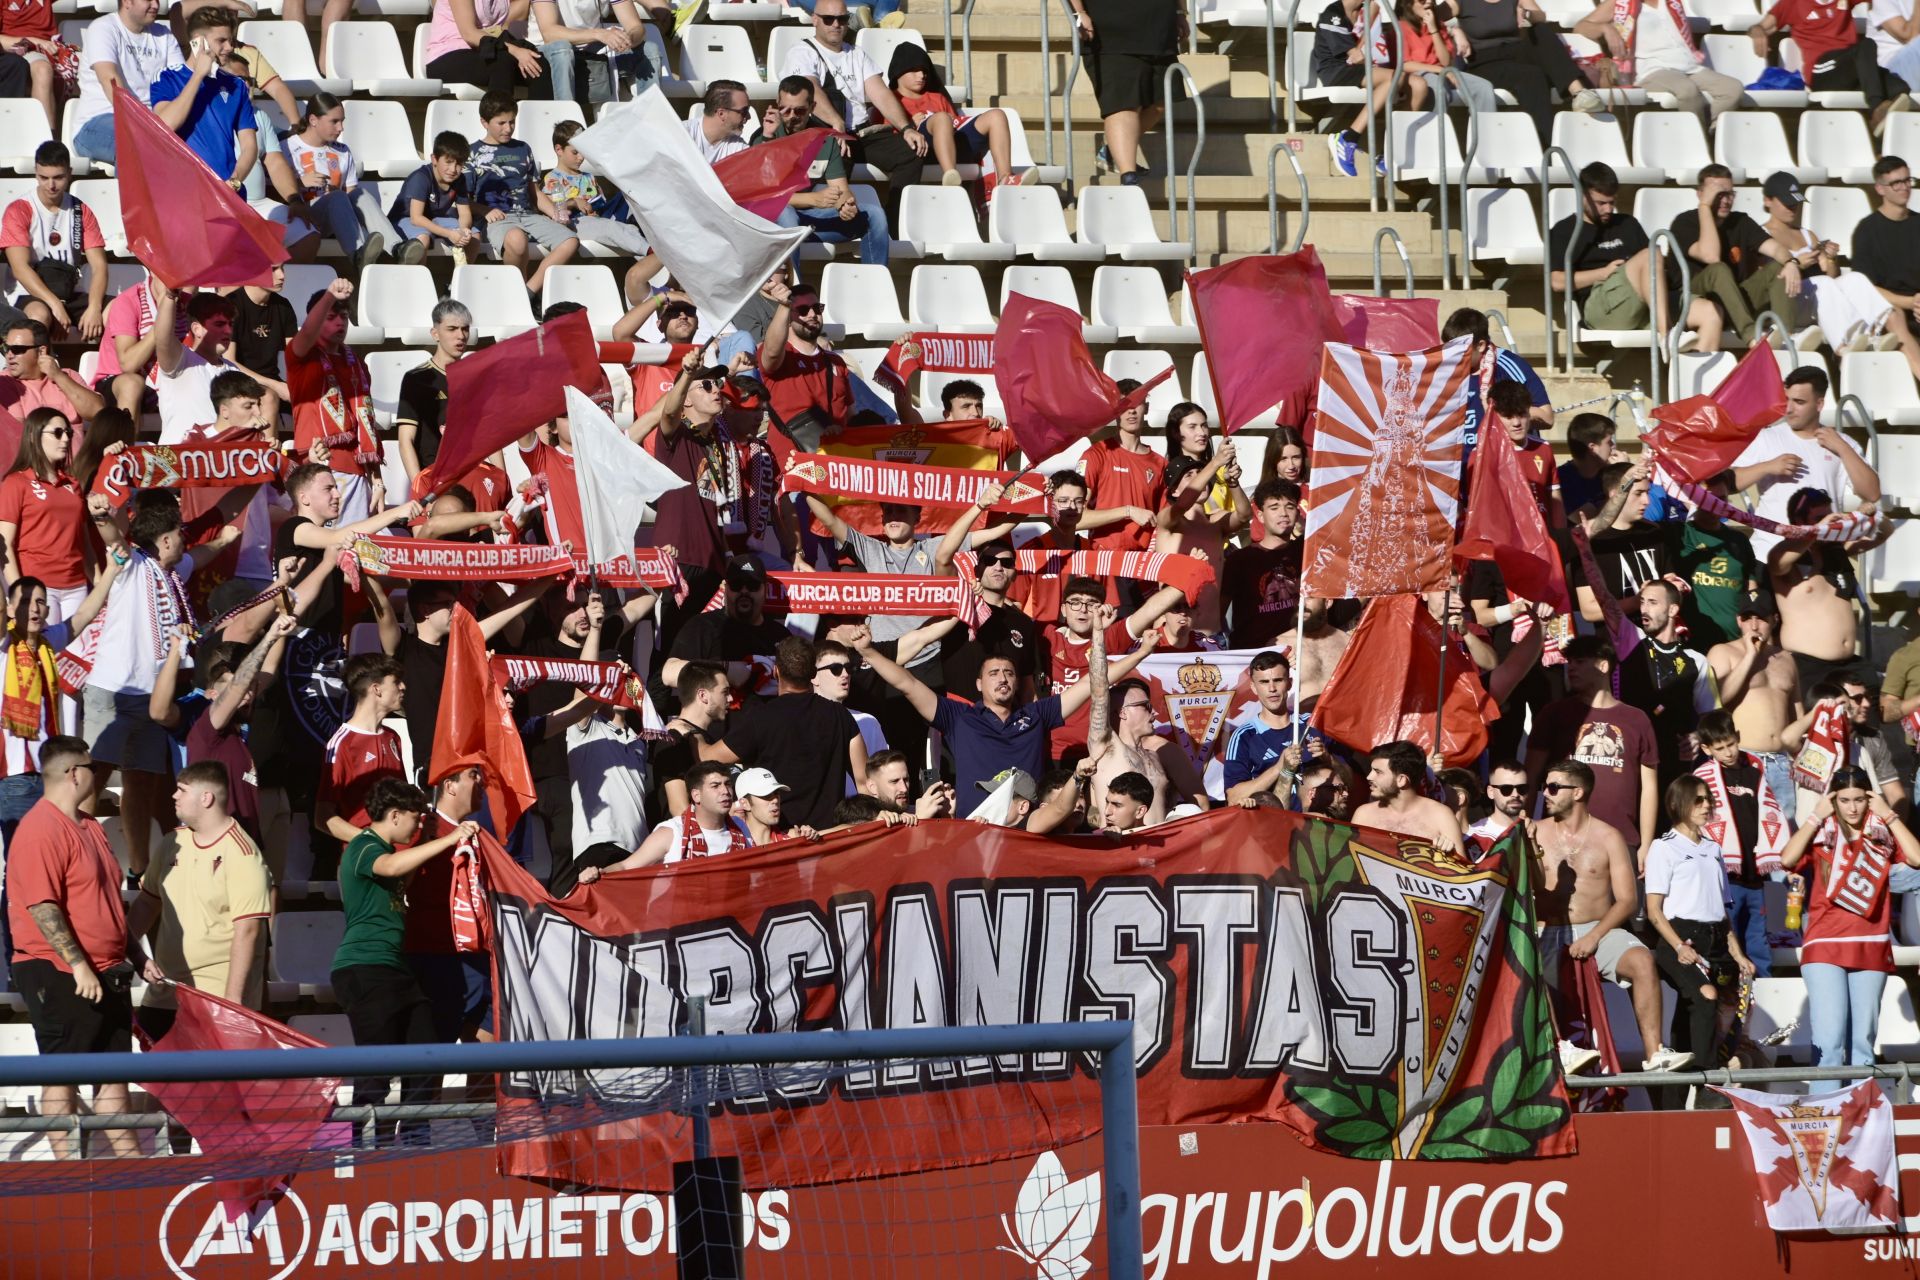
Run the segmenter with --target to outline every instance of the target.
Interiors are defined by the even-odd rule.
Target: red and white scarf
[[[1883,518],[1877,511],[1836,512],[1818,525],[1797,525],[1776,521],[1733,505],[1700,485],[1677,478],[1661,464],[1656,463],[1655,479],[1666,491],[1679,493],[1691,507],[1707,511],[1711,515],[1792,541],[1811,540],[1830,543],[1847,543],[1876,536]]]
[[[365,472],[378,468],[383,459],[368,406],[371,398],[371,375],[363,360],[350,349],[335,353],[316,345],[312,356],[324,365],[326,386],[318,402],[318,408],[327,429],[321,440],[330,449],[352,448],[354,465]]]
[[[1830,850],[1831,862],[1825,887],[1826,903],[1863,919],[1870,919],[1875,915],[1888,888],[1896,845],[1887,823],[1877,815],[1869,813],[1863,829],[1849,838],[1843,837],[1843,827],[1836,816],[1828,816],[1815,836],[1814,845]]]
[[[144,652],[144,660],[157,667],[176,626],[197,627],[183,579],[151,557],[137,551],[108,604],[82,632],[57,657],[62,691],[77,697],[86,685],[96,659],[108,613],[115,608],[140,612],[145,625],[133,633]]]
[[[690,805],[680,815],[681,834],[679,854],[681,861],[710,856],[707,844],[705,831],[699,826],[696,814],[696,806]],[[754,843],[751,834],[739,820],[729,816],[725,821],[722,829],[731,829],[734,835],[735,847],[752,847]]]
[[[657,591],[671,592],[677,602],[685,600],[688,589],[676,556],[671,550],[661,547],[639,547],[628,555],[597,565],[590,565],[582,556],[575,559],[575,573],[577,578],[593,577],[602,584],[619,588],[645,587]]]
[[[999,513],[1049,518],[1053,512],[1050,496],[1042,483],[1025,481],[1020,474],[1005,471],[935,466],[823,454],[794,454],[780,482],[781,493],[807,493],[832,500],[904,504],[945,509],[964,508],[978,500],[981,489],[990,484],[1012,486],[993,509]]]
[[[1837,700],[1826,700],[1817,705],[1805,739],[1792,764],[1792,773],[1797,786],[1824,795],[1836,769],[1849,760],[1852,728],[1845,705]]]
[[[125,506],[136,490],[154,488],[239,488],[279,481],[286,469],[286,456],[271,442],[228,444],[199,443],[162,446],[131,446],[111,458],[97,470],[90,492],[106,495],[115,506]]]
[[[1782,808],[1766,779],[1763,763],[1751,753],[1742,752],[1742,758],[1755,769],[1758,778],[1756,847],[1753,851],[1755,868],[1761,875],[1781,870],[1780,855],[1788,837],[1788,825]],[[1721,846],[1724,866],[1731,873],[1738,873],[1743,865],[1738,828],[1731,811],[1722,766],[1710,757],[1693,772],[1705,781],[1715,805],[1715,816],[1704,825],[1704,835]]]
[[[1054,577],[1085,576],[1100,579],[1119,577],[1181,587],[1190,605],[1197,603],[1201,591],[1216,578],[1209,563],[1186,554],[1102,549],[1053,550],[1028,547],[1015,551],[1015,573]],[[970,585],[977,576],[977,554],[969,552],[955,557],[955,568]]]
[[[1614,60],[1624,81],[1630,82],[1634,73],[1634,54],[1638,23],[1643,5],[1637,0],[1614,0],[1613,23],[1622,36],[1625,53]],[[1696,41],[1687,16],[1680,0],[1664,0],[1665,13],[1675,26],[1682,40],[1696,63],[1704,63],[1705,58]]]
[[[572,684],[593,699],[605,704],[636,710],[657,722],[640,677],[625,662],[498,655],[490,660],[494,677],[504,691],[511,694],[522,693],[538,684],[552,682]],[[665,736],[663,730],[659,732],[647,736]]]
[[[357,538],[340,557],[341,575],[351,589],[359,589],[359,577],[362,572],[375,576],[448,581],[527,581],[574,572],[575,563],[568,547],[509,543],[473,543],[375,535]]]

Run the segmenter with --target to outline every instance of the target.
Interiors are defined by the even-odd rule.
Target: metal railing
[[[1775,312],[1770,309],[1761,312],[1756,318],[1754,335],[1756,339],[1764,338],[1769,332],[1777,330],[1783,339],[1785,347],[1798,359],[1799,351],[1791,330],[1784,320]]]
[[[1649,257],[1649,292],[1651,296],[1648,325],[1650,358],[1649,388],[1650,400],[1656,406],[1666,403],[1663,362],[1669,367],[1677,359],[1679,342],[1684,333],[1691,302],[1691,270],[1684,253],[1669,229],[1657,229],[1650,236]],[[1681,280],[1673,321],[1664,332],[1661,327],[1661,313],[1666,295],[1664,256],[1669,252],[1679,266]],[[1571,271],[1569,267],[1567,282],[1571,286]]]
[[[1176,75],[1183,81],[1195,114],[1196,135],[1192,143],[1185,175],[1188,224],[1188,240],[1193,247],[1189,256],[1190,263],[1198,259],[1196,173],[1206,141],[1205,110],[1192,74],[1182,63],[1176,61],[1168,65],[1163,77],[1164,128],[1167,154],[1166,184],[1167,190],[1169,243],[1179,243],[1177,190],[1174,176],[1176,104],[1172,93]]]
[[[1579,225],[1585,225],[1584,186],[1568,152],[1558,146],[1550,146],[1543,152],[1541,176],[1541,241],[1543,248],[1543,313],[1545,329],[1545,354],[1548,367],[1552,367],[1554,348],[1553,265],[1550,259],[1550,194],[1554,180],[1554,165],[1556,161],[1564,164],[1575,196],[1576,240]],[[1579,327],[1579,319],[1573,298],[1573,246],[1571,242],[1562,262],[1566,321],[1564,374],[1573,373],[1574,349]]]
[[[1381,112],[1372,108],[1372,74],[1374,67],[1370,34],[1375,20],[1373,11],[1377,9],[1379,19],[1395,32],[1396,37],[1391,43],[1393,59],[1391,84],[1396,85],[1404,72],[1403,42],[1397,38],[1397,19],[1388,0],[1371,0],[1358,37],[1362,51],[1364,108],[1368,118],[1366,176],[1369,192],[1369,207],[1372,212],[1380,211],[1380,193],[1384,187],[1387,212],[1396,212],[1392,157],[1391,120],[1393,97],[1391,90],[1383,108],[1389,119],[1381,122]],[[1383,154],[1381,132],[1387,135],[1385,141],[1387,152]]]
[[[1451,137],[1451,122],[1447,113],[1448,95],[1444,88],[1437,96],[1431,112],[1438,135],[1438,165],[1435,185],[1439,210],[1441,237],[1442,289],[1452,289],[1452,251],[1447,202],[1448,171],[1447,144]],[[1467,106],[1469,130],[1460,172],[1458,196],[1463,236],[1461,278],[1463,289],[1468,278],[1467,219],[1466,189],[1468,176],[1478,148],[1478,109],[1466,92],[1458,70],[1448,66],[1439,73],[1444,84],[1450,82],[1460,89],[1460,100]],[[1396,135],[1390,126],[1387,131],[1385,161],[1387,169],[1388,209],[1394,211],[1394,182],[1397,175]],[[1396,38],[1396,68],[1387,99],[1391,118],[1391,104],[1397,100],[1401,86],[1407,81]]]
[[[1719,1085],[1732,1086],[1801,1082],[1847,1084],[1866,1078],[1896,1082],[1896,1101],[1903,1104],[1915,1101],[1916,1069],[1920,1064],[1903,1062],[1863,1066],[1796,1066],[1666,1072],[1628,1072],[1612,1076],[1575,1075],[1562,1077],[1568,1089],[1643,1088]]]
[[[1387,297],[1383,284],[1381,244],[1383,240],[1391,239],[1402,262],[1407,295],[1410,299],[1415,294],[1415,276],[1410,258],[1403,241],[1392,226],[1382,226],[1376,232],[1372,246],[1374,296]]]
[[[1075,169],[1072,124],[1072,93],[1082,66],[1083,52],[1079,24],[1068,0],[1059,0],[1067,17],[1072,50],[1072,59],[1061,94],[1061,103],[1065,152],[1066,183],[1070,194],[1075,188]],[[1041,33],[1043,134],[1046,163],[1050,168],[1056,163],[1053,121],[1053,93],[1050,30],[1050,0],[1043,0],[1040,6]],[[971,12],[974,0],[968,0],[967,12]],[[972,86],[969,82],[968,89],[971,97]],[[967,38],[963,26],[963,41]]]
[[[1843,434],[1852,420],[1866,433],[1868,465],[1878,474],[1880,465],[1880,438],[1873,415],[1857,394],[1845,393],[1836,400],[1836,424]],[[1854,576],[1857,599],[1861,606],[1858,625],[1857,650],[1863,662],[1873,666],[1873,610],[1866,574],[1856,572]],[[1884,500],[1879,509],[1886,510]]]
[[[1264,0],[1264,38],[1269,87],[1269,123],[1271,131],[1278,132],[1280,123],[1279,100],[1281,74],[1277,59],[1277,37],[1275,17],[1275,0]]]
[[[1499,309],[1489,308],[1485,312],[1490,328],[1495,325],[1499,327],[1503,340],[1499,345],[1508,350],[1514,350],[1517,344],[1509,323],[1503,312]]]
[[[1295,176],[1299,194],[1299,217],[1292,241],[1285,252],[1296,253],[1304,243],[1311,213],[1309,190],[1303,168],[1288,138],[1272,144],[1267,157],[1268,192],[1267,196],[1270,236],[1268,254],[1279,254],[1279,216],[1277,186],[1277,158],[1284,152]]]
[[[1297,27],[1297,18],[1301,0],[1289,0],[1286,23],[1289,34],[1288,54],[1281,71],[1287,102],[1287,133],[1298,133],[1297,114],[1299,87],[1296,82],[1295,59],[1292,51]],[[1269,47],[1272,48],[1273,32],[1269,30]]]
[[[962,63],[965,75],[965,101],[968,106],[972,105],[974,97],[974,83],[971,38],[971,22],[977,0],[965,0],[962,12]],[[951,60],[951,7],[948,3],[948,44],[947,56]],[[1045,4],[1042,8],[1043,38],[1043,59],[1045,47]]]

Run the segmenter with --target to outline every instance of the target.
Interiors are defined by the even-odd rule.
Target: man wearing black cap
[[[1891,306],[1869,278],[1859,271],[1843,271],[1840,263],[1846,252],[1838,244],[1804,225],[1805,202],[1798,180],[1786,172],[1771,174],[1764,187],[1764,205],[1769,218],[1762,225],[1769,238],[1789,251],[1799,266],[1807,286],[1801,300],[1800,314],[1784,316],[1795,331],[1817,322],[1820,328],[1800,337],[1799,345],[1805,349],[1813,338],[1815,346],[1830,334],[1835,347],[1848,346],[1880,328]]]
[[[1727,317],[1728,326],[1741,340],[1753,337],[1756,313],[1798,297],[1804,286],[1800,271],[1785,249],[1770,239],[1755,220],[1734,208],[1734,185],[1730,168],[1716,163],[1702,167],[1697,183],[1698,207],[1676,215],[1670,230],[1689,261],[1691,294],[1717,301]],[[1669,286],[1678,287],[1679,264],[1669,263]],[[1703,331],[1702,349],[1719,350],[1718,341],[1708,345]]]
[[[1733,714],[1741,749],[1761,758],[1772,793],[1779,798],[1789,820],[1793,819],[1795,798],[1790,769],[1791,759],[1782,741],[1782,730],[1801,715],[1798,673],[1793,660],[1778,644],[1778,613],[1772,593],[1763,589],[1744,592],[1737,607],[1737,636],[1709,649],[1706,656],[1724,708]]]
[[[670,655],[660,668],[660,683],[651,690],[662,712],[678,702],[670,694],[685,663],[696,659],[725,665],[731,686],[750,695],[771,682],[776,648],[790,634],[784,626],[765,615],[766,574],[760,558],[749,553],[732,557],[725,565],[723,607],[696,615],[681,627],[671,643]]]

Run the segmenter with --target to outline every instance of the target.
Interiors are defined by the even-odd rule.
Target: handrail
[[[1292,52],[1294,37],[1301,0],[1289,0],[1286,24],[1289,34],[1289,53],[1281,69],[1282,84],[1287,98],[1287,133],[1298,133],[1297,110],[1299,87],[1296,83],[1295,60]],[[1269,52],[1272,48],[1272,34],[1270,30],[1269,35]]]
[[[1649,306],[1650,370],[1649,385],[1650,399],[1656,406],[1666,403],[1663,385],[1663,359],[1667,354],[1668,333],[1660,329],[1660,314],[1666,293],[1662,245],[1668,246],[1664,252],[1670,253],[1679,264],[1681,276],[1677,318],[1671,326],[1673,354],[1677,358],[1679,335],[1684,333],[1686,317],[1690,310],[1690,268],[1677,241],[1670,231],[1664,228],[1655,230],[1649,240],[1649,277],[1653,303]],[[1567,283],[1571,284],[1570,266]]]
[[[1295,175],[1299,193],[1300,216],[1293,238],[1286,252],[1290,254],[1298,251],[1304,242],[1311,212],[1308,183],[1302,166],[1289,140],[1284,138],[1271,146],[1267,157],[1268,205],[1270,236],[1268,254],[1279,254],[1279,220],[1277,186],[1277,156],[1284,152]]]
[[[1372,109],[1372,73],[1373,67],[1371,33],[1373,23],[1370,17],[1364,21],[1358,36],[1360,46],[1364,51],[1362,63],[1365,69],[1362,86],[1368,119],[1367,171],[1365,175],[1369,189],[1370,212],[1379,212],[1379,190],[1384,187],[1387,212],[1396,212],[1394,183],[1393,142],[1390,120],[1398,82],[1404,71],[1404,44],[1398,37],[1397,18],[1387,0],[1372,0],[1368,8],[1377,8],[1383,21],[1395,33],[1391,44],[1393,55],[1393,75],[1385,105],[1388,121],[1380,121],[1381,112]]]
[[[1584,224],[1584,186],[1568,152],[1558,145],[1547,147],[1542,156],[1541,185],[1541,241],[1543,248],[1543,313],[1545,328],[1545,355],[1549,369],[1553,361],[1554,338],[1552,264],[1548,257],[1551,231],[1550,212],[1555,159],[1563,162],[1576,195],[1574,217]],[[1563,372],[1568,375],[1573,373],[1574,349],[1579,323],[1573,298],[1573,245],[1570,241],[1563,265],[1564,302],[1566,318],[1566,350]]]
[[[942,5],[944,36],[943,70],[950,76],[953,66],[953,28],[951,2],[947,0]],[[971,65],[966,66],[967,74],[966,85],[967,93],[966,97],[967,105],[971,105],[972,89]],[[971,4],[967,6],[970,11]]]
[[[1478,109],[1468,94],[1457,70],[1449,65],[1440,72],[1443,82],[1450,80],[1460,89],[1460,95],[1468,109],[1469,131],[1461,168],[1458,195],[1462,235],[1460,280],[1462,289],[1468,288],[1470,254],[1467,243],[1469,239],[1466,196],[1467,178],[1477,153],[1478,141]],[[1440,160],[1437,188],[1440,208],[1442,273],[1442,289],[1451,289],[1451,240],[1446,200],[1447,168],[1444,133],[1441,139]],[[1444,126],[1447,120],[1444,92],[1437,106]]]
[[[1607,400],[1607,416],[1617,422],[1617,406],[1624,400],[1635,422],[1637,433],[1643,433],[1646,426],[1646,417],[1640,405],[1644,397],[1637,393],[1637,387],[1634,392],[1616,391]]]
[[[971,21],[977,0],[965,0],[962,16],[962,30],[963,64],[966,77],[966,104],[971,107],[973,100],[973,67],[971,55]],[[1045,34],[1045,17],[1043,11],[1043,39]],[[948,23],[950,28],[951,20],[949,11]],[[951,58],[951,50],[949,46],[948,57]],[[946,7],[950,10],[950,2]]]
[[[1492,308],[1487,308],[1484,313],[1490,326],[1497,323],[1501,329],[1504,340],[1500,345],[1506,350],[1515,350],[1516,344],[1513,332],[1507,319],[1502,311]]]
[[[1071,8],[1070,0],[1060,0],[1068,15],[1072,45],[1072,60],[1061,94],[1062,120],[1062,133],[1065,146],[1066,185],[1069,192],[1075,191],[1075,152],[1072,129],[1072,95],[1082,64],[1083,56],[1081,30]],[[1045,115],[1048,129],[1046,150],[1049,166],[1054,163],[1053,142],[1051,130],[1051,72],[1049,63],[1043,73],[1048,94]],[[1045,21],[1043,17],[1043,36],[1046,31]]]
[[[1847,414],[1850,405],[1856,411],[1859,423],[1867,437],[1867,459],[1870,467],[1877,473],[1880,465],[1880,438],[1873,415],[1856,393],[1847,393],[1840,396],[1836,404],[1836,415],[1839,426],[1843,429],[1848,425]]]
[[[1043,0],[1039,6],[1041,27],[1040,40],[1044,150],[1047,165],[1051,166],[1054,161],[1050,17],[1051,9],[1049,0]],[[969,73],[968,102],[971,106],[973,85]],[[1069,6],[1069,25],[1077,32],[1077,22],[1073,21]]]
[[[1183,80],[1196,114],[1196,136],[1192,144],[1185,174],[1187,190],[1188,240],[1193,246],[1189,257],[1190,262],[1198,260],[1196,173],[1206,139],[1205,111],[1194,77],[1179,61],[1168,64],[1163,77],[1164,128],[1167,147],[1167,187],[1169,243],[1179,243],[1178,206],[1174,173],[1175,143],[1175,119],[1173,86],[1176,73]]]
[[[1403,263],[1404,279],[1408,298],[1413,297],[1415,292],[1415,279],[1412,264],[1403,241],[1392,226],[1382,226],[1377,230],[1373,242],[1373,284],[1375,297],[1387,297],[1383,285],[1381,253],[1381,244],[1384,239],[1391,238]]]
[[[1764,338],[1769,328],[1777,330],[1783,337],[1786,348],[1793,353],[1797,361],[1799,353],[1797,345],[1791,330],[1784,320],[1775,312],[1769,309],[1760,313],[1756,318],[1754,334],[1756,339]]]
[[[1277,133],[1280,125],[1279,106],[1279,96],[1281,82],[1280,69],[1277,63],[1277,45],[1274,0],[1265,0],[1264,7],[1265,47],[1269,87],[1269,116],[1270,130]]]

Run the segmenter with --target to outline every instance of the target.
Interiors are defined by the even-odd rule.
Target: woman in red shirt
[[[60,136],[59,100],[78,95],[79,50],[61,42],[51,0],[8,0],[0,5],[0,49],[23,57],[29,62],[30,92],[47,114],[52,137]]]
[[[43,407],[27,414],[16,458],[0,486],[0,538],[5,542],[5,567],[9,583],[28,575],[43,582],[48,590],[50,632],[71,617],[90,590],[85,535],[91,526],[79,486],[66,470],[76,434],[66,417],[55,409]]]
[[[1012,168],[1009,124],[1004,113],[996,107],[962,119],[944,89],[944,85],[926,50],[917,44],[904,43],[896,47],[889,66],[888,84],[900,99],[902,107],[928,140],[930,149],[941,168],[943,185],[956,186],[962,181],[956,166],[960,163],[978,163],[983,155],[991,155],[993,172],[985,174],[983,201],[989,199],[997,182],[1015,186],[1021,179]]]
[[[1878,794],[1865,770],[1846,765],[1836,771],[1812,815],[1792,836],[1781,855],[1781,866],[1791,871],[1811,853],[1813,862],[1807,894],[1808,921],[1801,950],[1801,973],[1807,989],[1812,1035],[1820,1066],[1872,1064],[1878,1017],[1887,975],[1893,971],[1890,878],[1895,859],[1920,867],[1920,842]]]

